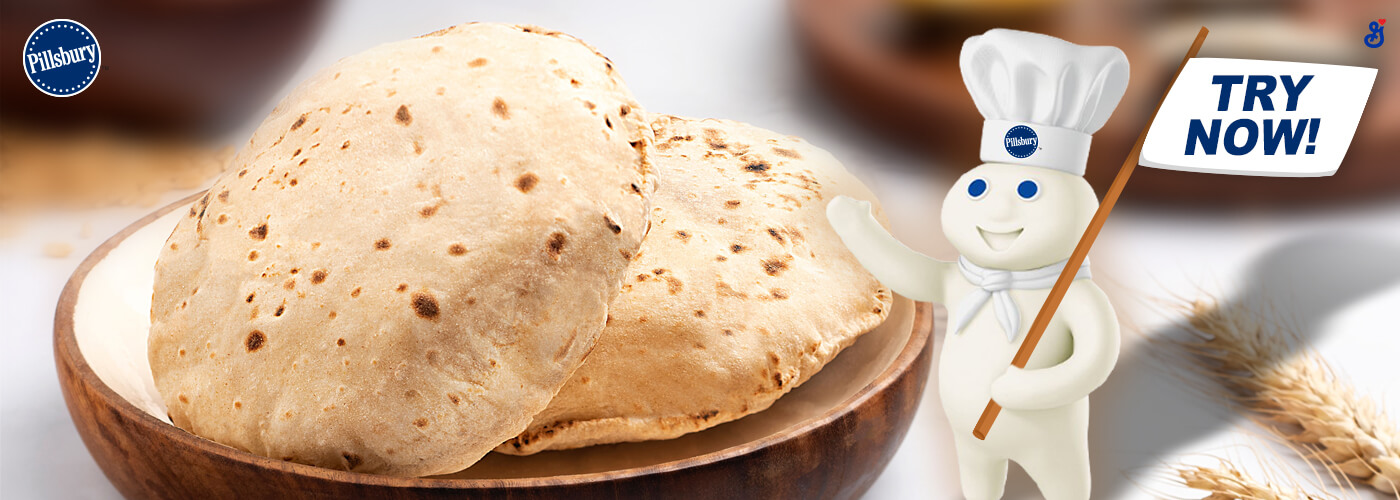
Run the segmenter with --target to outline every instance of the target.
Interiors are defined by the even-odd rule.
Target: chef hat
[[[1125,92],[1129,76],[1128,60],[1120,49],[1108,46],[1081,46],[1042,34],[993,28],[982,35],[967,38],[961,53],[960,64],[965,84],[984,120],[980,156],[983,161],[1029,165],[1084,175],[1092,134],[1104,125]]]

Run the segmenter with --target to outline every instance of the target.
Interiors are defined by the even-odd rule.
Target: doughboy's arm
[[[1089,280],[1077,280],[1072,284],[1056,314],[1068,325],[1073,341],[1073,351],[1069,358],[1055,366],[1029,370],[1013,367],[992,382],[991,395],[994,401],[1007,409],[1030,410],[1054,408],[1069,404],[1086,397],[1106,380],[1116,363],[1120,346],[1119,326],[1114,311],[1105,294]]]
[[[917,301],[943,303],[943,277],[950,264],[933,259],[908,248],[886,231],[872,215],[870,202],[860,201],[844,196],[837,196],[827,206],[827,215],[831,224],[846,246],[863,266],[883,284],[899,294]]]

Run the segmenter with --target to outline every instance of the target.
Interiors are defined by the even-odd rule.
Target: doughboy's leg
[[[1091,479],[1087,443],[1087,439],[1079,439],[1077,443],[1060,440],[1057,446],[1044,446],[1016,460],[1035,482],[1045,500],[1086,500],[1090,498]]]
[[[955,438],[955,446],[959,466],[961,486],[964,497],[968,500],[996,500],[1002,497],[1008,469],[1008,462],[1006,458],[992,455],[986,452],[981,444],[969,438]]]

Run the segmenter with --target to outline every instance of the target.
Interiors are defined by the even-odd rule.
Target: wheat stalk
[[[1190,488],[1210,493],[1201,500],[1320,500],[1337,498],[1330,495],[1316,495],[1308,494],[1295,485],[1286,486],[1252,478],[1242,473],[1231,463],[1220,458],[1218,466],[1180,465],[1173,469],[1182,484]]]
[[[1302,451],[1303,456],[1320,462],[1332,472],[1343,474],[1342,481],[1364,483],[1382,492],[1396,495],[1400,485],[1400,434],[1391,420],[1368,398],[1359,394],[1347,383],[1336,376],[1324,359],[1314,352],[1294,349],[1297,343],[1296,332],[1261,318],[1257,310],[1234,304],[1223,305],[1212,298],[1185,303],[1191,328],[1205,335],[1200,338],[1173,338],[1224,390],[1220,392],[1237,405],[1249,410],[1251,419]]]

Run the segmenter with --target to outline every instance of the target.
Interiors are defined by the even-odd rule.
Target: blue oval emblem
[[[1005,136],[1005,150],[1012,156],[1016,158],[1025,158],[1030,156],[1038,150],[1038,137],[1034,130],[1027,126],[1023,125],[1017,125],[1008,130]]]
[[[89,29],[80,23],[66,19],[55,19],[40,25],[29,36],[24,47],[23,58],[24,71],[33,85],[46,94],[57,97],[73,96],[88,88],[96,77],[100,67],[101,52],[96,38]]]

